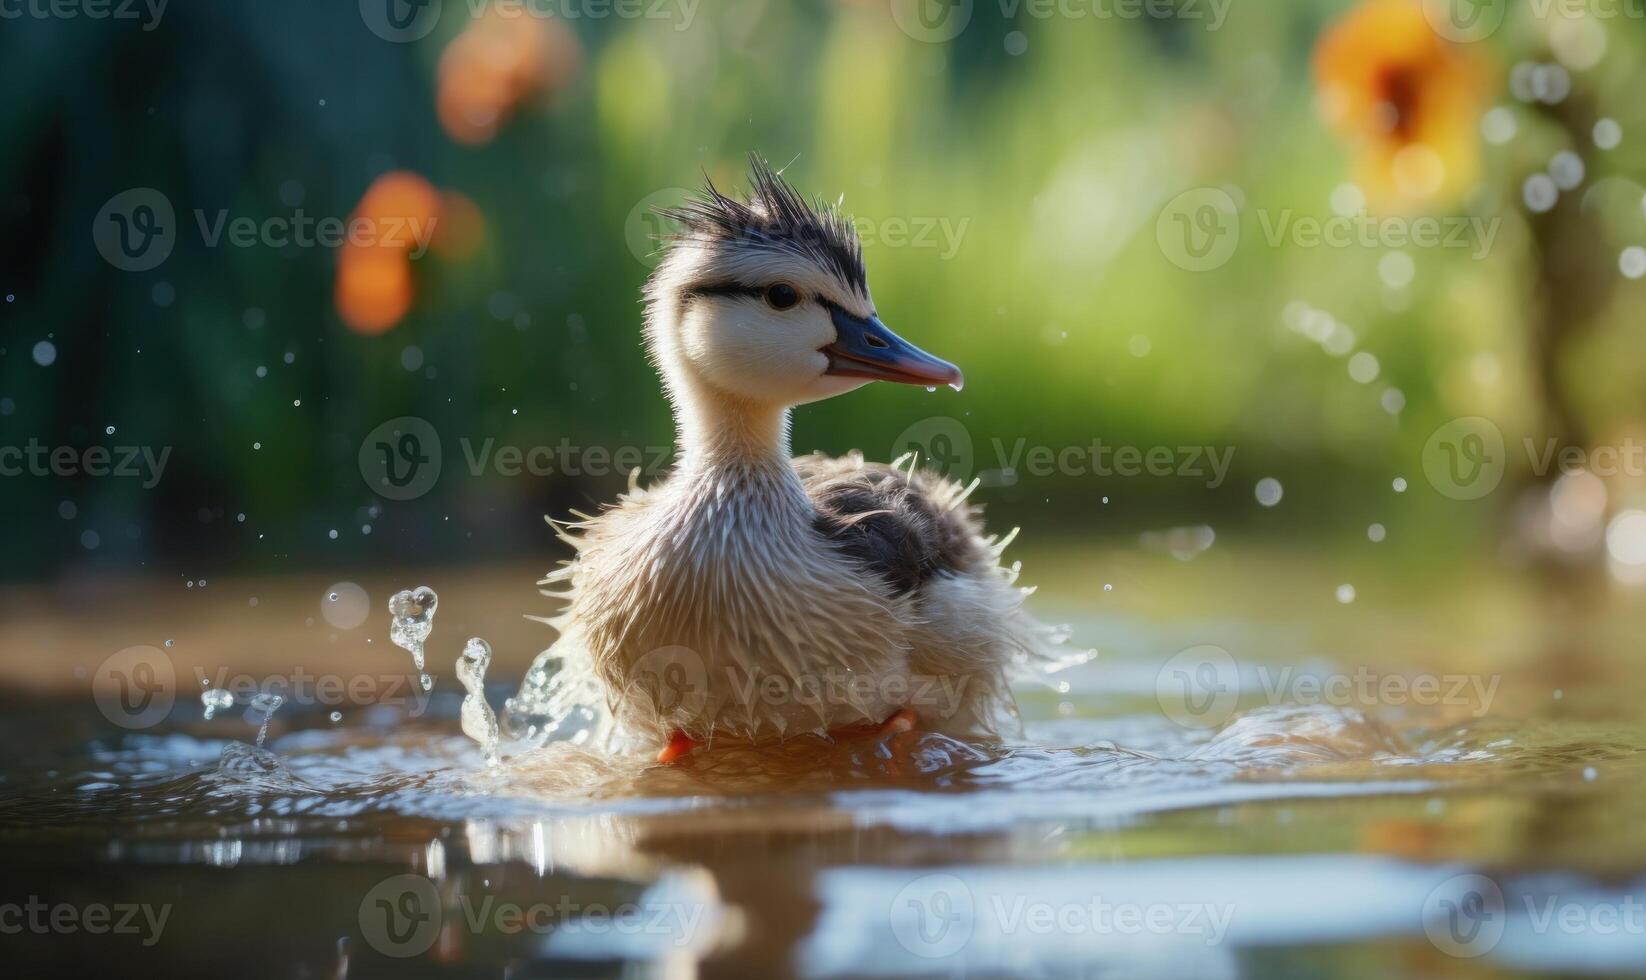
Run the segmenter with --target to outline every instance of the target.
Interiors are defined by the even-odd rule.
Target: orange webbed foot
[[[671,764],[679,760],[700,744],[682,731],[677,731],[671,737],[667,745],[657,754],[656,761],[660,764]]]

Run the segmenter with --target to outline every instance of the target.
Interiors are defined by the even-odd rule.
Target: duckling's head
[[[859,241],[851,222],[832,207],[809,203],[757,156],[751,160],[751,194],[745,201],[723,195],[710,183],[702,195],[682,207],[661,212],[681,227],[647,286],[647,339],[649,349],[675,399],[711,394],[752,405],[784,408],[836,396],[877,379],[926,386],[962,384],[961,370],[901,339],[880,321],[868,288]]]

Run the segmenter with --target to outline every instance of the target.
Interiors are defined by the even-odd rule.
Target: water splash
[[[234,706],[235,702],[234,695],[229,690],[218,688],[209,688],[201,693],[201,700],[204,706],[203,715],[204,720],[208,721],[212,720],[216,712],[226,710]]]
[[[432,623],[438,604],[438,597],[432,588],[421,586],[415,589],[398,592],[389,601],[389,608],[392,618],[390,637],[393,643],[411,653],[415,667],[420,673],[420,683],[424,692],[432,689],[432,679],[425,670],[425,643],[432,630]]]
[[[463,732],[478,743],[483,750],[488,767],[497,767],[500,763],[498,744],[499,736],[498,720],[484,697],[484,679],[492,657],[492,651],[486,640],[477,637],[469,639],[456,664],[456,676],[467,691],[461,706],[460,720]]]
[[[255,744],[258,749],[262,749],[266,740],[269,724],[274,714],[285,702],[284,697],[278,694],[263,692],[252,697],[249,711],[261,713],[262,717],[259,730]]]

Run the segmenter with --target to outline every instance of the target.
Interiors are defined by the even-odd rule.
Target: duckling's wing
[[[911,472],[883,464],[865,462],[859,453],[836,459],[816,453],[793,461],[816,511],[814,527],[847,555],[881,578],[900,596],[920,588],[937,573],[969,571],[986,558],[980,528],[970,508],[962,502],[960,488],[941,477],[921,471]]]

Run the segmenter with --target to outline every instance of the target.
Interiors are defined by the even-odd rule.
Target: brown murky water
[[[181,668],[183,697],[156,724],[128,731],[113,725],[90,693],[97,676],[13,699],[5,715],[0,834],[6,948],[45,966],[235,975],[1110,976],[1639,974],[1646,966],[1646,714],[1640,707],[1640,603],[1602,581],[1556,593],[1534,577],[1480,568],[1456,576],[1393,568],[1355,570],[1220,546],[1189,563],[1128,552],[1069,552],[1031,556],[1045,617],[1067,619],[1099,659],[1020,692],[1029,735],[1011,746],[976,746],[922,733],[833,745],[803,740],[764,753],[725,748],[670,769],[601,757],[563,743],[516,755],[491,773],[456,724],[460,690],[449,668],[464,631],[438,625],[430,643],[433,699],[351,707],[334,723],[329,705],[297,698],[278,713],[263,752],[238,709],[205,723]],[[219,660],[235,670],[236,635],[227,625],[212,632]],[[513,689],[500,662],[489,697],[496,705]],[[463,604],[431,573],[446,617]]]

